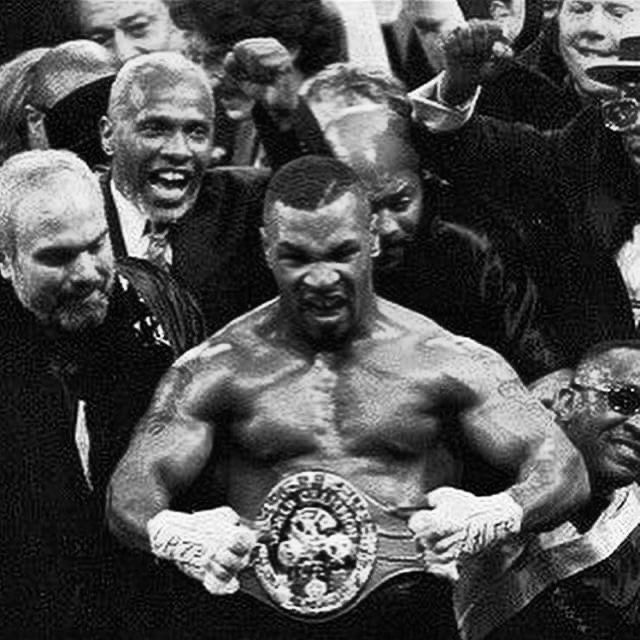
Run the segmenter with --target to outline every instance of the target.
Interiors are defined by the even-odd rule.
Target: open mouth
[[[336,296],[317,297],[319,296],[308,297],[303,300],[303,306],[304,310],[318,316],[325,317],[330,317],[341,313],[346,307],[346,299],[340,295],[334,295]]]
[[[616,53],[611,51],[602,51],[598,50],[577,48],[576,50],[580,56],[584,58],[597,60],[602,59],[608,59],[616,57]]]
[[[158,170],[150,173],[148,181],[154,191],[163,199],[176,199],[182,197],[186,191],[192,179],[192,173],[180,170]]]

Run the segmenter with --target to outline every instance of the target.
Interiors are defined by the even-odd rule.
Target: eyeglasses
[[[607,388],[593,386],[583,385],[574,382],[571,386],[578,389],[591,390],[597,391],[606,395],[609,408],[614,411],[623,415],[631,416],[640,413],[640,387],[633,385],[612,385]]]
[[[601,104],[601,111],[605,126],[613,131],[619,132],[623,132],[628,130],[635,126],[640,112],[640,102],[635,98],[630,96],[626,96],[604,101]]]

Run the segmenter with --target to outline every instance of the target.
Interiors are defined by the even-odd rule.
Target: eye
[[[612,5],[607,8],[609,13],[616,18],[621,18],[628,14],[631,10],[630,8],[623,5]]]
[[[45,266],[54,268],[57,267],[61,267],[73,261],[76,257],[76,253],[68,249],[63,249],[51,248],[39,252],[36,257],[38,261]]]
[[[580,14],[588,13],[592,9],[592,5],[585,3],[579,2],[569,4],[569,11],[573,13]]]
[[[149,25],[149,21],[140,21],[131,24],[126,27],[126,33],[133,37],[138,38],[143,37],[147,34]]]
[[[197,125],[193,125],[187,128],[187,134],[191,137],[197,140],[207,140],[209,137],[210,131],[209,127],[203,124],[199,124]]]
[[[89,39],[98,44],[104,47],[108,48],[113,40],[113,32],[98,32],[90,35]]]
[[[143,135],[152,136],[156,136],[161,135],[166,132],[167,126],[164,122],[157,120],[148,120],[143,122],[139,125],[138,129]]]

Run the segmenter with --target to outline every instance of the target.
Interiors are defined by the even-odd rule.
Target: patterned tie
[[[170,266],[167,257],[167,250],[169,246],[169,237],[170,225],[152,225],[150,221],[147,221],[144,232],[144,236],[149,238],[149,243],[145,252],[145,259],[168,272]]]

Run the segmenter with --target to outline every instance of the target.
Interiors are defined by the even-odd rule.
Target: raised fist
[[[270,112],[281,113],[291,113],[298,105],[297,88],[291,54],[279,41],[273,38],[250,38],[237,43],[225,59],[224,64],[225,75],[220,88],[222,99],[228,93],[241,91],[247,99],[259,102]]]
[[[216,595],[230,594],[238,590],[239,584],[236,575],[249,564],[251,552],[256,544],[256,532],[241,523],[238,515],[229,506],[190,514],[167,510],[161,512],[149,521],[147,526],[152,552],[158,557],[174,562],[183,572],[201,581],[209,592]]]
[[[472,96],[476,89],[492,72],[498,60],[512,56],[513,52],[500,24],[496,22],[484,20],[471,20],[464,24],[456,27],[441,41],[445,62],[445,74],[442,87],[443,99],[446,103],[453,105],[466,101]]]
[[[429,508],[415,512],[409,520],[408,527],[414,532],[417,545],[423,554],[426,571],[453,581],[458,580],[458,562],[462,554],[473,555],[502,540],[520,532],[523,510],[508,493],[501,493],[493,496],[479,497],[465,491],[448,487],[443,487],[430,492],[426,497],[426,503]]]

